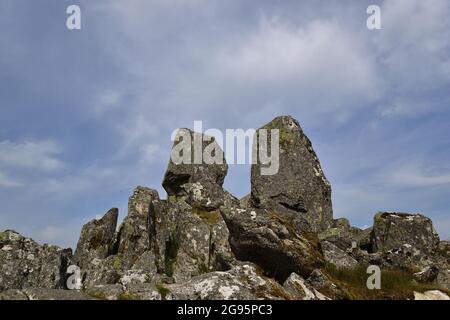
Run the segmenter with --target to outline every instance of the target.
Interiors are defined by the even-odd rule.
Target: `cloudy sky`
[[[450,237],[450,2],[446,0],[323,1],[273,0],[246,1],[240,0],[132,0],[124,1],[0,0],[0,229],[13,229],[39,241],[74,247],[83,223],[106,212],[110,207],[119,207],[122,219],[126,213],[127,199],[135,186],[142,185],[158,189],[164,198],[161,181],[169,157],[171,132],[178,127],[193,127],[193,120],[202,120],[205,128],[258,128],[278,115],[289,114],[297,118],[312,141],[332,186],[335,217],[348,217],[355,226],[369,226],[376,211],[420,212],[431,217],[442,239]],[[249,193],[249,166],[231,165],[225,184],[237,197]],[[82,30],[69,32],[66,27],[66,7],[72,4],[80,5],[82,12]],[[368,30],[366,9],[369,4],[381,5],[382,30]]]

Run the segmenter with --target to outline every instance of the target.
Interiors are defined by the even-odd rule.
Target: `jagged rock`
[[[435,266],[429,266],[418,272],[417,272],[413,274],[413,278],[418,282],[426,283],[433,282],[436,280],[439,272],[439,269]]]
[[[289,299],[291,298],[277,282],[261,275],[256,266],[250,263],[239,263],[230,270],[225,272],[213,272],[198,276],[183,284],[178,284],[166,285],[163,290],[166,291],[166,299],[177,300],[181,299],[186,300],[245,300],[268,299]]]
[[[181,186],[187,183],[194,183],[199,182],[203,183],[208,182],[222,186],[228,170],[223,151],[214,139],[214,138],[200,133],[194,132],[188,129],[180,129],[177,133],[174,144],[172,148],[171,157],[162,184],[169,196],[174,195],[183,195],[184,193]],[[211,165],[201,156],[205,153],[213,155],[216,161]],[[173,159],[180,156],[181,147],[185,151],[183,163],[174,163]]]
[[[323,262],[323,258],[319,251],[318,239],[312,234],[302,233],[295,230],[280,217],[273,212],[262,209],[248,209],[240,208],[231,204],[220,207],[220,211],[227,225],[230,232],[230,244],[234,253],[239,260],[246,260],[254,262],[264,269],[267,273],[282,282],[293,272],[303,276],[307,276],[314,269],[321,266]]]
[[[332,243],[324,240],[321,244],[323,255],[326,261],[334,265],[339,268],[353,268],[357,266],[358,262],[352,257],[344,251]]]
[[[426,254],[431,254],[435,252],[439,243],[439,237],[434,228],[430,219],[420,214],[394,213],[383,212],[375,215],[371,241],[372,252],[386,252],[390,250],[396,250],[404,246],[411,246],[413,256],[418,256]]]
[[[331,187],[322,170],[320,163],[309,139],[303,132],[298,122],[289,115],[275,118],[256,132],[258,137],[262,129],[279,129],[279,169],[277,173],[272,175],[263,175],[260,170],[265,166],[259,162],[251,167],[251,199],[252,205],[258,208],[271,209],[292,221],[297,228],[315,232],[323,231],[329,227],[332,219]],[[271,145],[271,136],[268,131],[269,142],[267,146]],[[253,150],[260,150],[254,146]]]
[[[438,290],[432,290],[422,293],[418,292],[414,292],[414,300],[450,300],[450,297],[446,294]]]
[[[150,235],[152,231],[150,228],[150,218],[149,214],[150,210],[150,206],[161,201],[157,191],[146,187],[136,187],[128,203],[128,214],[120,227],[119,232],[118,254],[121,258],[123,269],[131,268],[139,259],[144,253],[151,250],[150,239]]]
[[[153,247],[155,248],[158,270],[173,278],[178,282],[188,281],[192,277],[207,272],[226,269],[226,262],[233,259],[228,240],[229,235],[227,227],[220,214],[217,210],[211,212],[211,207],[205,208],[198,201],[196,206],[191,206],[182,198],[170,197],[164,210],[159,210],[156,206],[151,209],[151,215]],[[198,187],[202,186],[197,182]]]
[[[283,287],[287,293],[291,295],[293,299],[298,300],[331,300],[322,294],[318,291],[312,287],[301,277],[295,273],[292,273],[284,283]]]
[[[94,219],[83,226],[73,258],[73,261],[77,263],[82,268],[87,267],[91,264],[93,259],[104,259],[114,252],[116,241],[116,231],[118,215],[118,208],[112,208],[100,219]]]
[[[49,245],[45,244],[41,246],[29,238],[25,238],[16,232],[8,230],[4,232],[0,232],[0,291],[11,289],[18,289],[34,287],[59,288],[64,288],[65,284],[65,275],[72,253],[70,249],[62,249],[56,246]]]
[[[137,187],[130,198],[129,203],[128,214],[121,226],[118,235],[116,232],[118,209],[111,209],[101,220],[93,220],[84,226],[78,244],[74,259],[81,268],[84,288],[91,288],[99,285],[116,284],[125,281],[148,281],[156,272],[155,256],[150,246],[149,232],[149,209],[151,201],[159,201],[159,197],[156,191],[148,188]]]

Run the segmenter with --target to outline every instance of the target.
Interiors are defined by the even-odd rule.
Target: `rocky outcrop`
[[[268,130],[267,136],[269,140],[268,147],[272,141],[271,129],[279,130],[279,171],[272,175],[263,175],[261,170],[265,165],[260,162],[252,165],[251,174],[251,199],[252,205],[258,208],[270,209],[284,215],[284,219],[289,219],[297,229],[315,232],[322,231],[329,228],[332,218],[331,187],[322,170],[320,163],[309,139],[303,132],[297,120],[289,116],[285,116],[276,118],[257,131],[257,136],[261,134],[262,129]],[[252,147],[259,154],[261,146]]]
[[[264,134],[262,129],[278,129],[280,147],[279,170],[271,175],[261,174],[265,164],[257,163],[252,166],[251,193],[240,200],[222,188],[228,168],[219,145],[210,137],[187,130],[179,130],[177,137],[163,182],[168,198],[162,200],[156,190],[145,187],[136,187],[129,199],[127,216],[117,229],[118,209],[112,208],[101,218],[84,224],[73,258],[70,250],[48,245],[41,245],[13,231],[0,232],[0,299],[44,300],[51,299],[104,299],[108,300],[141,299],[155,300],[168,299],[285,299],[314,300],[399,297],[393,292],[377,295],[366,290],[366,266],[375,264],[384,270],[409,279],[409,291],[402,287],[400,291],[405,299],[445,299],[445,289],[450,289],[450,242],[440,241],[430,220],[424,216],[400,213],[380,213],[375,216],[374,226],[363,230],[352,226],[346,218],[332,220],[331,189],[310,142],[295,119],[288,117],[278,117],[259,130],[256,141]],[[80,269],[81,290],[66,290],[69,266],[77,265]],[[269,132],[269,144],[276,139],[277,133]],[[433,291],[417,292],[418,284]],[[197,163],[198,149],[206,157]],[[257,152],[266,147],[258,143],[255,147]],[[221,163],[210,164],[212,158]],[[177,156],[185,161],[178,164]],[[182,144],[187,148],[180,154]]]
[[[37,287],[42,287],[55,289],[64,287],[65,273],[70,258],[72,253],[70,249],[62,249],[58,247],[49,245],[39,245],[31,239],[22,236],[16,232],[8,230],[4,232],[0,232],[0,291],[10,289],[19,289]]]

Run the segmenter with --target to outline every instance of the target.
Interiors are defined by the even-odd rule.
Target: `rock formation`
[[[212,138],[184,129],[179,131],[172,152],[192,163],[176,164],[171,157],[162,184],[168,196],[164,201],[154,189],[136,187],[129,200],[127,216],[118,228],[118,209],[112,208],[100,219],[93,220],[84,225],[75,251],[37,243],[12,231],[0,232],[0,299],[152,299],[282,299],[317,300],[340,299],[447,299],[450,288],[450,243],[439,239],[431,220],[420,214],[392,213],[377,213],[373,226],[364,230],[354,227],[345,219],[333,219],[330,184],[326,178],[311,143],[295,119],[286,116],[276,118],[260,129],[278,129],[280,146],[279,169],[275,175],[261,175],[261,163],[253,164],[251,174],[251,194],[239,200],[222,188],[228,168],[222,151]],[[384,277],[401,277],[403,287],[371,291],[366,288],[366,267],[374,264],[382,268]],[[195,149],[212,148],[217,164],[196,163]],[[69,266],[79,267],[81,290],[68,290],[67,282],[75,274],[67,272]],[[180,154],[179,143],[189,145],[187,154]]]

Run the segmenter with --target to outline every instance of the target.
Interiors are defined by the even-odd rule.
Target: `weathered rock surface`
[[[434,253],[439,244],[439,237],[433,226],[432,221],[428,218],[419,214],[395,213],[389,213],[385,212],[376,214],[374,218],[374,223],[371,243],[373,252],[383,252],[398,249],[405,245],[413,247],[416,255],[423,253]]]
[[[55,289],[64,287],[65,274],[71,254],[71,250],[45,244],[46,245],[40,246],[30,238],[26,238],[15,232],[9,230],[4,232],[0,232],[0,291],[11,289],[18,289],[36,287],[42,287]]]
[[[168,194],[167,200],[161,199],[157,191],[146,187],[137,187],[129,199],[127,215],[117,231],[118,209],[111,209],[100,219],[92,220],[83,226],[74,256],[70,250],[48,245],[41,245],[12,231],[0,232],[0,299],[47,300],[96,299],[115,300],[138,299],[154,300],[169,299],[294,299],[309,300],[350,299],[364,294],[365,287],[352,291],[352,275],[345,272],[364,272],[365,266],[375,264],[386,270],[399,271],[411,278],[411,287],[404,297],[410,299],[419,282],[437,290],[414,294],[416,299],[444,299],[449,298],[441,290],[450,289],[450,243],[439,239],[430,220],[424,216],[398,213],[380,213],[375,216],[373,227],[364,230],[351,226],[346,218],[332,220],[331,189],[309,140],[304,134],[297,121],[289,117],[278,117],[262,128],[267,129],[279,129],[280,155],[279,171],[273,175],[262,175],[263,164],[252,165],[252,193],[240,200],[222,188],[227,168],[222,149],[210,137],[187,130],[179,132],[173,150],[175,156],[170,161],[162,184]],[[65,290],[68,265],[77,264],[81,269],[82,291]],[[210,159],[200,164],[175,163],[184,143],[188,151],[180,155],[191,161],[199,154],[193,151],[200,146],[200,154],[209,154],[222,163],[207,164]],[[380,297],[396,297],[395,293],[388,292]]]
[[[242,300],[271,299],[291,299],[292,297],[287,293],[283,289],[276,281],[263,276],[258,272],[257,267],[250,263],[239,263],[230,270],[225,272],[213,272],[196,277],[183,284],[166,285],[167,292],[166,299],[209,300]]]
[[[258,130],[257,134],[261,134],[261,129],[279,129],[279,169],[277,173],[272,175],[262,175],[261,168],[265,166],[259,161],[251,167],[251,200],[254,207],[270,209],[293,221],[297,228],[309,231],[318,232],[327,229],[330,225],[332,218],[331,187],[322,170],[320,163],[309,139],[303,132],[297,120],[284,116],[276,118]],[[268,133],[270,143],[272,136]],[[252,148],[259,151],[259,143],[257,148]]]
[[[283,287],[288,294],[290,294],[293,299],[298,300],[330,300],[329,298],[322,294],[313,287],[300,276],[293,272],[284,283]]]
[[[325,260],[326,261],[334,265],[339,268],[353,268],[358,265],[358,261],[353,258],[349,254],[332,243],[327,241],[322,241],[321,246],[322,250]]]
[[[446,294],[438,290],[431,290],[423,293],[415,292],[414,293],[414,300],[450,300],[450,297]]]
[[[169,199],[167,203],[167,211],[152,211],[152,221],[154,221],[154,233],[153,237],[159,269],[169,276],[174,278],[176,282],[187,281],[192,277],[207,272],[226,269],[226,261],[232,259],[232,255],[228,240],[229,235],[226,225],[218,211],[209,211],[203,207],[199,206],[190,206],[187,202],[182,199]]]
[[[151,250],[150,241],[150,235],[151,231],[150,226],[150,207],[156,203],[160,202],[159,196],[157,191],[146,187],[136,187],[128,203],[128,214],[121,225],[119,231],[118,248],[117,252],[122,258],[123,267],[128,268],[137,263],[140,257],[147,251]]]
[[[82,292],[77,290],[50,289],[47,288],[28,288],[30,289],[17,290],[13,289],[2,292],[0,292],[0,300],[92,300],[93,298]]]
[[[72,260],[81,267],[89,266],[93,259],[105,259],[109,255],[114,253],[116,242],[116,230],[118,215],[118,208],[114,208],[110,210],[99,220],[95,219],[89,222],[83,226],[77,246]]]
[[[181,186],[187,183],[208,182],[222,186],[228,170],[223,151],[214,139],[214,138],[200,133],[194,132],[188,129],[180,129],[177,134],[172,150],[171,157],[164,178],[162,185],[167,192],[169,196],[174,195],[184,195]],[[174,163],[172,159],[180,157],[180,151],[183,146],[191,149],[184,154],[181,153],[183,157],[183,163]],[[208,164],[208,162],[203,156],[203,154],[212,154],[216,160],[219,159],[221,163],[217,160],[212,164]]]
[[[288,223],[284,223],[282,218],[275,213],[264,209],[245,209],[231,205],[222,206],[220,210],[230,232],[230,244],[234,253],[239,260],[248,260],[260,265],[268,274],[283,282],[293,272],[306,277],[310,272],[323,264],[323,258],[320,252],[317,238],[312,234],[297,232]]]
[[[433,282],[436,280],[439,273],[439,269],[435,266],[429,266],[418,272],[413,274],[414,279],[418,282],[427,283]]]

